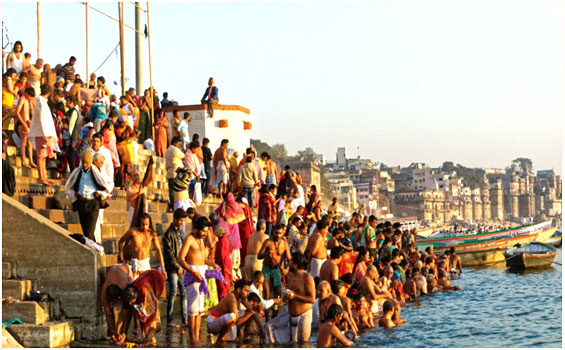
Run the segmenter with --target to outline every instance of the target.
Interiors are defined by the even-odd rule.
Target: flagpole
[[[152,137],[154,140],[154,130],[153,126],[154,122],[154,93],[152,80],[151,51],[150,31],[149,18],[149,2],[146,3],[147,21],[147,29],[148,49],[149,71],[150,85],[151,107],[150,112],[151,110],[151,128],[153,137]]]
[[[36,8],[37,26],[37,59],[39,59],[40,55],[40,46],[39,48],[40,40],[40,35],[39,28],[40,24],[39,19],[39,10],[40,4],[38,1],[36,4]]]

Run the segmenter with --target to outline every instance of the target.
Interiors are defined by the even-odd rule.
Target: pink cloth
[[[216,214],[222,219],[226,221],[229,225],[237,224],[242,221],[246,218],[245,214],[239,203],[235,199],[235,198],[231,192],[229,192],[225,199],[215,211]]]
[[[110,151],[114,168],[120,167],[119,152],[118,154],[116,143],[116,136],[114,132],[107,129],[105,130],[104,131],[104,146]]]

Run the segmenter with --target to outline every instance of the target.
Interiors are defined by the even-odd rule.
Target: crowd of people
[[[180,324],[188,328],[191,346],[198,347],[206,344],[199,336],[204,315],[207,332],[215,336],[215,344],[239,340],[260,344],[303,344],[309,342],[312,328],[318,328],[317,347],[332,347],[337,342],[347,346],[353,345],[361,330],[375,327],[392,328],[407,321],[400,316],[402,307],[408,302],[427,294],[459,289],[451,284],[451,277],[462,273],[461,262],[455,251],[450,250],[437,257],[431,248],[419,253],[414,242],[415,232],[401,229],[401,224],[388,222],[378,224],[375,216],[364,216],[356,212],[349,218],[339,216],[339,205],[335,197],[327,208],[322,207],[321,196],[314,185],[304,194],[299,174],[287,167],[279,173],[267,152],[258,156],[251,146],[239,162],[232,162],[226,153],[229,140],[224,140],[211,158],[209,170],[215,169],[215,180],[224,185],[216,193],[224,200],[209,216],[202,215],[192,199],[191,186],[202,183],[193,172],[192,165],[178,162],[174,171],[174,208],[173,221],[159,244],[149,215],[143,216],[139,227],[132,227],[120,240],[120,255],[127,265],[112,267],[107,273],[121,275],[106,279],[102,292],[107,315],[112,315],[112,305],[123,304],[116,324],[113,316],[107,316],[109,335],[113,343],[122,344],[125,340],[130,319],[134,317],[141,322],[142,331],[138,342],[155,343],[154,333],[160,329],[157,301],[167,282],[167,322],[174,326],[174,301],[180,295]],[[130,294],[140,278],[155,298],[135,299]],[[149,252],[153,241],[160,260],[160,273],[149,266]],[[181,141],[177,139],[171,147],[180,147]],[[195,154],[194,143],[189,143],[189,150]],[[234,180],[229,174],[238,174]]]
[[[140,344],[155,344],[155,332],[160,330],[159,297],[167,290],[167,323],[174,324],[174,300],[180,295],[181,324],[188,328],[191,345],[197,347],[205,345],[200,336],[202,317],[206,316],[206,330],[216,336],[215,343],[246,338],[269,344],[309,343],[312,328],[318,328],[317,347],[331,347],[337,342],[351,347],[362,329],[377,327],[391,328],[406,322],[400,315],[404,304],[425,294],[458,289],[451,285],[450,277],[462,272],[459,256],[452,250],[437,257],[431,248],[422,253],[416,249],[414,232],[403,230],[398,222],[378,224],[375,216],[361,214],[363,208],[348,218],[341,217],[336,197],[326,209],[315,185],[305,188],[300,174],[287,165],[282,170],[267,152],[259,154],[251,144],[242,154],[229,148],[229,139],[219,140],[219,147],[212,152],[209,138],[189,134],[190,114],[172,110],[171,126],[163,111],[157,93],[148,89],[139,97],[133,88],[119,98],[111,94],[103,78],[92,74],[86,85],[74,70],[75,58],[54,71],[39,58],[33,66],[22,53],[22,44],[17,42],[7,58],[3,84],[3,131],[19,144],[23,167],[38,167],[41,184],[52,186],[46,172],[46,159],[57,159],[57,169],[66,180],[65,190],[78,214],[84,237],[100,243],[104,209],[116,188],[124,188],[129,206],[129,229],[118,241],[120,264],[108,267],[101,294],[110,340],[117,345],[124,343],[133,319]],[[169,206],[174,218],[161,239],[157,236],[147,207],[148,193],[154,174],[152,158],[144,172],[129,166],[136,163],[138,144],[154,150],[156,155],[165,158],[169,196]],[[206,105],[210,118],[218,101],[218,89],[211,77],[201,102]],[[198,211],[198,205],[210,194],[222,199],[220,206],[207,217]],[[161,266],[152,270],[149,254],[154,246]],[[9,127],[11,118],[15,121],[12,131]],[[174,132],[169,141],[169,127]],[[115,309],[120,309],[116,322]]]

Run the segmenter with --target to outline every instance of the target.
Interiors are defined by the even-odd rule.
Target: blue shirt
[[[218,89],[215,85],[213,88],[212,86],[212,92],[210,98],[213,99],[218,99]],[[202,99],[207,100],[208,98],[209,91],[210,87],[206,88],[204,95]]]
[[[188,126],[188,125],[187,121],[183,119],[179,124],[177,127],[178,132],[181,134],[181,138],[183,139],[183,143],[186,144],[190,143],[191,139],[190,141]]]
[[[104,105],[100,103],[96,103],[91,106],[91,108],[88,113],[89,119],[93,120],[96,118],[103,120],[107,119],[108,117],[106,113],[106,109]]]
[[[90,168],[86,171],[82,170],[82,173],[81,178],[79,183],[78,194],[88,199],[92,199],[94,198],[94,194],[97,190],[96,186],[94,182],[90,173]]]

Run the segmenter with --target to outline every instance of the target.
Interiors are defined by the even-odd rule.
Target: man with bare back
[[[288,245],[285,239],[283,239],[284,229],[283,225],[278,224],[274,228],[271,236],[272,237],[264,241],[257,256],[258,259],[264,259],[262,271],[265,279],[264,284],[265,299],[271,299],[275,296],[281,296],[282,292],[282,280],[281,263],[284,257],[289,263],[291,257]]]
[[[324,220],[319,220],[316,225],[316,231],[309,237],[308,242],[307,250],[310,262],[310,273],[313,278],[319,277],[321,268],[327,257],[326,239],[328,235],[328,229],[329,223]]]
[[[192,347],[200,347],[204,344],[200,341],[201,316],[206,312],[204,305],[205,294],[201,293],[199,289],[202,283],[206,283],[205,279],[205,273],[208,268],[207,266],[211,266],[220,271],[220,267],[208,258],[204,240],[204,238],[209,232],[211,225],[210,221],[205,216],[199,216],[193,223],[191,233],[186,236],[180,251],[177,260],[180,266],[186,270],[185,277],[185,283],[188,305],[187,311],[189,332]],[[190,274],[196,281],[192,283],[188,284],[186,279]]]
[[[276,163],[272,160],[270,155],[265,152],[261,154],[261,158],[265,164],[266,172],[266,182],[267,186],[272,184],[277,185],[277,167]]]
[[[331,305],[335,304],[339,305],[343,307],[340,297],[332,293],[331,286],[328,281],[321,281],[318,286],[317,290],[318,298],[319,324],[323,324],[327,319],[329,309]],[[344,313],[343,317],[350,326],[350,328],[354,333],[356,337],[357,335],[355,331],[356,327],[352,319],[350,318],[348,313]]]
[[[221,145],[215,152],[213,158],[213,163],[215,174],[216,179],[218,186],[218,193],[221,197],[227,191],[227,187],[229,183],[229,163],[227,150],[229,141],[230,140],[224,139],[221,141]]]
[[[291,342],[301,344],[308,343],[310,337],[313,314],[312,308],[315,301],[315,288],[314,279],[306,271],[308,263],[303,254],[299,252],[294,252],[292,256],[289,273],[287,277],[287,284],[288,292],[285,292],[284,298],[288,303],[288,312],[279,315],[271,320],[267,325],[267,338],[270,343],[287,343]]]
[[[367,292],[368,296],[368,300],[371,305],[371,311],[376,314],[379,310],[379,305],[382,305],[387,298],[392,298],[392,295],[378,284],[378,280],[379,276],[377,268],[372,264],[367,267],[366,275],[361,279],[360,284],[363,289]]]
[[[331,249],[330,255],[330,259],[328,259],[323,263],[321,267],[319,276],[321,281],[326,281],[331,282],[339,278],[339,268],[338,266],[341,260],[341,257],[343,253],[343,248],[336,246]]]
[[[163,256],[160,245],[159,238],[154,230],[152,229],[151,218],[149,214],[144,213],[141,215],[140,226],[141,227],[129,229],[120,239],[118,243],[120,258],[123,261],[129,258],[134,278],[136,278],[142,273],[151,269],[150,262],[150,252],[151,244],[154,245],[158,255],[163,276],[166,280],[166,273]],[[125,249],[128,253],[129,257],[124,254]]]
[[[248,280],[252,280],[253,276],[256,271],[262,271],[263,265],[263,261],[257,258],[257,256],[263,243],[270,237],[265,234],[266,228],[266,223],[264,219],[259,219],[257,226],[258,230],[253,233],[249,236],[247,247],[247,254],[245,258],[243,272],[244,278]]]
[[[31,85],[34,89],[36,93],[36,96],[39,96],[40,92],[41,80],[41,69],[43,66],[43,59],[39,58],[36,61],[35,65],[31,65],[27,68],[28,80]]]
[[[263,326],[258,315],[252,308],[247,299],[251,282],[247,280],[241,279],[234,283],[234,289],[214,307],[210,309],[210,315],[207,317],[206,324],[208,331],[212,334],[217,335],[217,344],[222,344],[227,340],[232,341],[237,338],[238,331],[247,325],[252,319],[256,324],[261,333],[261,339],[264,339],[264,335]],[[243,304],[246,310],[242,312],[239,311],[239,304]]]

